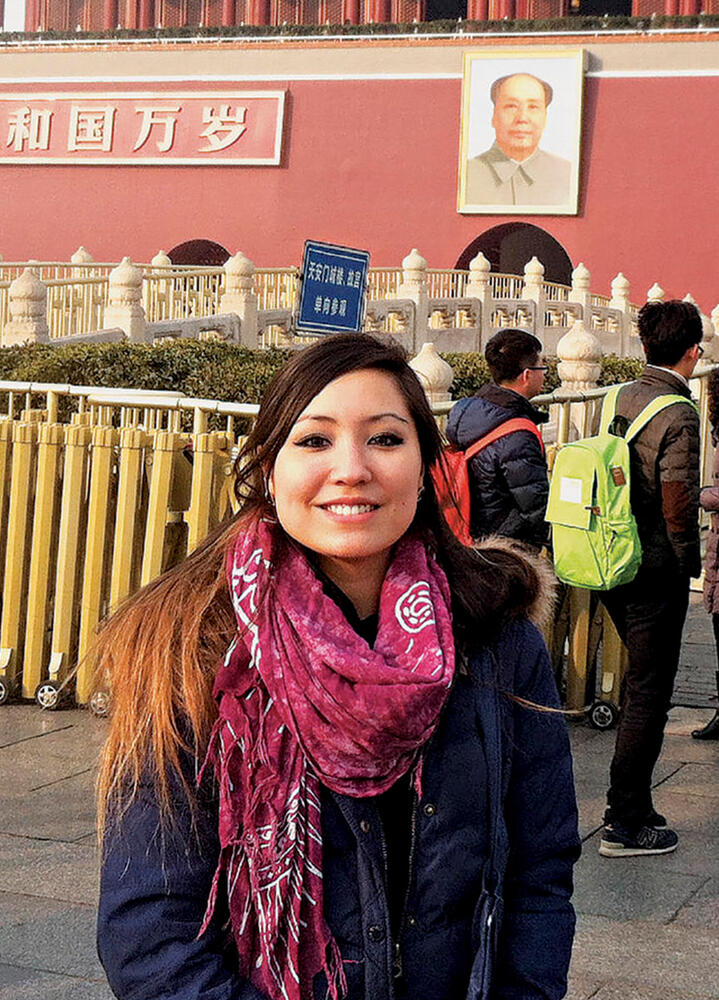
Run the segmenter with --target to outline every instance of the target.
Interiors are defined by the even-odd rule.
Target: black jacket
[[[540,704],[557,705],[557,696],[543,640],[534,626],[522,621],[505,628],[497,641],[472,655],[467,673],[458,673],[438,728],[425,751],[422,800],[414,804],[410,884],[398,941],[392,941],[385,887],[383,829],[372,799],[353,799],[324,790],[322,800],[324,911],[343,956],[351,1000],[557,1000],[564,996],[573,935],[572,866],[579,853],[576,806],[566,725],[561,715],[526,708],[499,691],[511,691]],[[205,800],[195,838],[178,795],[176,828],[159,836],[157,807],[148,787],[124,817],[121,830],[107,837],[104,854],[98,929],[99,953],[114,992],[125,1000],[262,1000],[259,993],[237,972],[235,945],[224,928],[221,905],[207,934],[196,940],[218,856],[216,805],[212,799]],[[503,896],[503,914],[491,986],[487,981],[494,929],[500,926],[501,909],[485,885]],[[493,781],[504,810],[496,809],[494,831],[489,821],[489,788]],[[315,982],[315,1000],[327,997],[327,983],[320,973]],[[492,843],[497,886],[487,873]],[[398,958],[402,964],[401,977],[392,975]]]
[[[687,576],[700,576],[701,566],[698,516],[700,476],[700,426],[698,413],[693,406],[677,403],[659,412],[629,444],[631,460],[631,504],[642,548],[642,570],[665,570]],[[691,399],[690,390],[680,378],[663,369],[648,365],[640,378],[621,389],[617,398],[616,416],[609,430],[623,435],[629,424],[650,401],[663,394],[677,394]]]
[[[546,460],[536,437],[530,431],[517,431],[490,444],[470,461],[471,514],[470,529],[474,539],[497,534],[517,539],[540,549],[547,542],[548,528],[545,518],[548,495],[548,477]],[[450,413],[447,430],[447,438],[453,446],[463,450],[504,422],[517,417],[525,417],[537,424],[547,421],[548,415],[537,410],[531,403],[518,393],[494,384],[488,384],[472,397],[458,401]]]

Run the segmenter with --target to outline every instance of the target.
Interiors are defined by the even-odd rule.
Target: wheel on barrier
[[[93,693],[89,701],[89,708],[93,715],[100,718],[104,718],[108,716],[110,710],[111,700],[110,692],[99,690]]]
[[[4,679],[0,679],[0,705],[5,704],[9,700],[10,696],[11,690],[9,682]]]
[[[58,707],[60,700],[60,685],[53,681],[44,681],[35,689],[35,701],[43,710],[54,710]]]
[[[588,716],[590,725],[599,730],[607,730],[613,728],[617,723],[619,715],[619,711],[616,705],[608,701],[599,700],[593,704],[589,711]]]

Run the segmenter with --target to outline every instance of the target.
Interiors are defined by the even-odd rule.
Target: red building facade
[[[110,31],[115,29],[148,30],[155,28],[252,26],[289,24],[294,25],[391,23],[421,22],[433,16],[427,0],[26,0],[25,26],[27,31]],[[550,19],[580,12],[583,0],[460,0],[455,16],[479,21],[509,19]],[[671,15],[693,15],[719,12],[719,0],[626,0],[621,12],[638,16],[647,16],[653,13]],[[613,0],[610,12],[618,12],[617,0]]]
[[[116,261],[125,255],[146,263],[159,251],[207,240],[229,254],[242,250],[259,268],[299,264],[305,239],[312,238],[370,250],[374,267],[396,267],[413,246],[436,268],[464,267],[480,248],[498,270],[518,274],[533,253],[548,265],[547,246],[557,247],[569,270],[581,262],[592,272],[592,290],[605,295],[619,270],[630,280],[632,301],[641,301],[655,281],[674,297],[691,293],[708,314],[719,301],[719,289],[713,264],[719,255],[719,187],[716,183],[719,134],[712,126],[719,93],[719,33],[552,37],[397,38],[210,40],[105,42],[0,47],[0,188],[5,196],[0,252],[5,260],[66,260],[83,244],[97,261]],[[458,208],[464,56],[469,53],[538,57],[569,48],[582,50],[584,57],[581,145],[576,157],[579,195],[576,211],[565,214],[494,210],[474,214]],[[549,120],[559,115],[559,95],[549,111]]]

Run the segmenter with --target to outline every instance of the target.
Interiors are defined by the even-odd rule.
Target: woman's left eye
[[[392,447],[400,445],[404,442],[404,438],[400,435],[393,432],[384,432],[373,436],[370,440],[370,444],[378,445],[382,447]]]

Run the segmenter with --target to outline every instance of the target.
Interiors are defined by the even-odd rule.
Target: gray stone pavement
[[[613,745],[613,733],[592,731],[584,722],[571,724],[584,851],[577,869],[575,901],[579,920],[570,979],[569,1000],[719,1000],[719,744],[701,744],[691,740],[688,731],[711,715],[715,655],[709,620],[694,597],[686,632],[676,699],[661,759],[656,770],[655,803],[678,830],[681,840],[678,851],[671,856],[634,859],[601,859],[597,852],[608,765]],[[0,708],[0,1000],[110,1000],[111,994],[95,955],[95,906],[97,890],[97,850],[94,837],[93,792],[94,765],[107,725],[80,709],[45,714],[33,705],[7,705]]]

